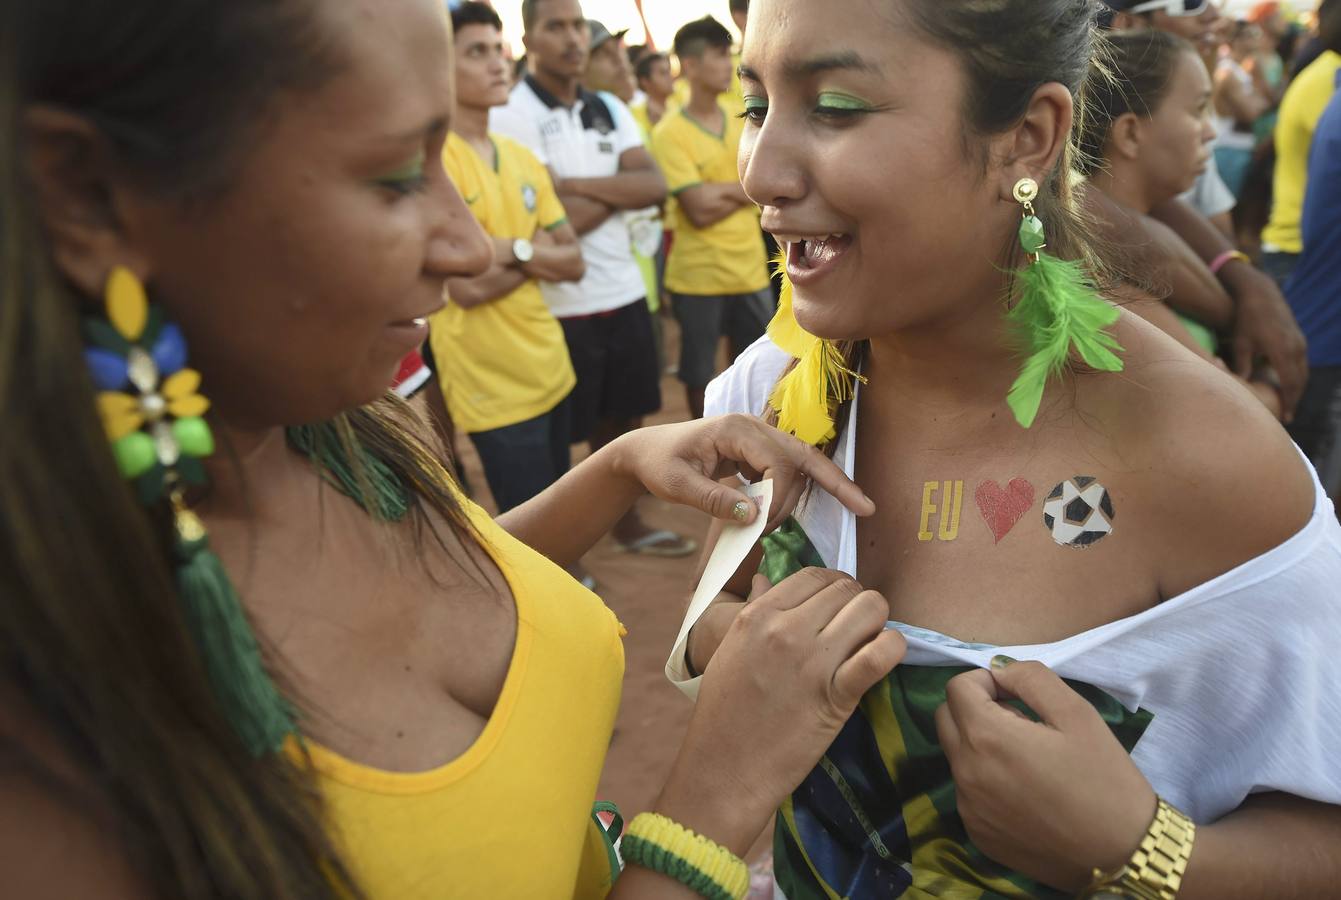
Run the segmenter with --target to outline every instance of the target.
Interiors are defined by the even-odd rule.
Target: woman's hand
[[[749,597],[743,602],[735,595],[723,592],[691,629],[687,638],[686,653],[690,667],[695,673],[704,673],[739,613],[748,604],[773,588],[767,577],[756,573],[753,577]]]
[[[811,479],[859,516],[874,513],[874,503],[830,460],[818,450],[748,415],[731,415],[687,423],[649,427],[625,434],[610,446],[616,470],[664,500],[700,509],[717,518],[752,523],[757,511],[745,493],[716,480],[739,474],[753,482],[763,478],[774,480],[772,508],[768,511],[768,530],[778,527],[791,513]]]
[[[1039,663],[1017,662],[998,668],[968,672],[949,681],[946,702],[936,713],[937,729],[955,780],[959,810],[971,839],[989,858],[1058,889],[1075,892],[1089,884],[1093,869],[1113,870],[1128,862],[1155,816],[1156,793],[1094,708],[1050,670]],[[1043,719],[1036,723],[1003,701],[1019,698]]]
[[[907,644],[898,632],[884,629],[890,611],[884,598],[837,571],[806,569],[756,597],[737,615],[702,681],[696,708],[680,753],[657,810],[743,855],[781,803],[811,771],[854,710],[862,695],[901,661]]]
[[[752,480],[769,477],[775,482],[768,526],[773,529],[791,513],[811,479],[859,516],[874,513],[874,503],[822,453],[751,416],[732,415],[708,420],[644,428],[626,434],[599,450],[538,496],[499,516],[497,523],[511,534],[563,567],[577,562],[648,491],[661,499],[701,509],[718,518],[743,523],[754,522],[759,513],[754,502],[737,487],[714,480],[740,474]]]

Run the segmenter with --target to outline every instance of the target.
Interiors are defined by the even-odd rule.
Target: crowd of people
[[[446,432],[457,426],[472,437],[500,512],[533,497],[567,471],[565,440],[598,448],[660,408],[660,374],[678,374],[691,418],[702,418],[707,384],[763,333],[778,304],[768,264],[778,245],[758,227],[758,209],[741,188],[736,162],[745,113],[733,35],[711,16],[684,25],[668,55],[649,45],[625,46],[624,34],[582,17],[578,4],[523,4],[524,35],[508,35],[488,3],[456,3],[458,121],[475,123],[474,165],[484,159],[498,174],[478,218],[496,242],[500,280],[482,301],[467,284],[449,285],[451,304],[432,322]],[[1117,80],[1088,102],[1099,111],[1083,136],[1084,200],[1112,249],[1123,302],[1203,358],[1228,369],[1290,430],[1332,490],[1341,488],[1339,351],[1329,329],[1336,238],[1319,222],[1309,266],[1281,301],[1303,249],[1303,196],[1310,166],[1326,166],[1325,152],[1310,163],[1311,136],[1334,89],[1335,54],[1315,18],[1288,17],[1279,3],[1264,1],[1236,20],[1210,2],[1143,3],[1114,1],[1105,15]],[[629,552],[686,557],[697,548],[690,538],[648,528],[632,511],[613,534]],[[500,215],[499,203],[521,211],[555,189],[568,217],[557,227]],[[586,273],[575,279],[543,268],[551,233],[568,247],[575,232]],[[551,175],[512,179],[522,162],[501,163],[498,146],[531,154]],[[1315,221],[1336,200],[1323,179],[1311,179],[1318,197],[1309,207]],[[663,318],[679,324],[678,359],[666,364]],[[726,9],[743,35],[749,0],[736,0]],[[512,45],[519,36],[526,53],[514,60]],[[559,357],[567,346],[574,377]]]
[[[719,342],[727,337],[731,358],[762,336],[776,306],[757,209],[740,187],[736,166],[743,112],[732,34],[711,17],[687,24],[675,37],[674,52],[680,78],[671,79],[671,58],[644,45],[632,48],[598,21],[584,19],[579,3],[523,3],[525,57],[515,63],[498,14],[487,4],[467,2],[454,5],[458,127],[471,130],[471,142],[449,152],[449,166],[499,253],[493,270],[475,280],[447,284],[448,307],[431,322],[431,360],[441,359],[432,407],[445,412],[444,434],[461,428],[478,451],[496,507],[503,513],[540,493],[568,470],[568,443],[586,444],[593,453],[662,408],[661,377],[668,368],[679,373],[691,418],[702,418],[704,391],[719,369]],[[634,509],[618,523],[611,535],[627,552],[667,557],[689,557],[698,547],[690,537],[647,526]],[[667,366],[662,316],[672,311],[680,329],[679,358]],[[555,240],[581,268],[556,271],[544,265]],[[553,198],[551,223],[535,219],[536,203]],[[734,3],[732,13],[743,27],[748,4]],[[467,161],[476,177],[461,183]],[[574,574],[595,585],[579,567]]]
[[[1213,0],[723,0],[721,14],[684,23],[667,53],[585,16],[580,0],[519,0],[523,33],[507,34],[495,4],[470,0],[20,0],[0,7],[0,337],[0,827],[5,893],[34,898],[734,898],[752,895],[747,851],[774,826],[765,897],[1327,898],[1341,885],[1341,673],[1330,663],[1341,634],[1341,528],[1331,496],[1341,485],[1341,0],[1323,0],[1306,16],[1263,2],[1234,19]],[[595,796],[620,704],[626,633],[581,559],[608,536],[627,554],[699,559],[716,591],[667,669],[697,701],[654,807],[627,822]],[[651,526],[638,508],[648,494],[708,514],[707,540]],[[459,434],[477,451],[496,510],[475,504],[455,460]],[[682,387],[688,420],[646,428],[672,372]]]

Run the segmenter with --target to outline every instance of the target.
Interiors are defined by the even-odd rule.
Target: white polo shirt
[[[492,111],[489,130],[501,133],[525,145],[560,178],[599,178],[617,175],[622,152],[644,145],[635,121],[617,98],[580,89],[577,102],[569,109],[528,75],[513,90],[508,104]],[[547,305],[556,317],[563,318],[608,312],[644,298],[646,287],[632,251],[632,243],[626,216],[616,213],[595,229],[579,238],[587,272],[581,283],[540,283]]]

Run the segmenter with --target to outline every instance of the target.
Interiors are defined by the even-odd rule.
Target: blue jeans
[[[490,431],[471,433],[470,437],[481,459],[489,487],[501,514],[527,501],[542,492],[565,474],[570,466],[570,400],[566,398],[550,411],[530,420]]]
[[[1280,289],[1284,292],[1286,284],[1297,265],[1300,258],[1300,254],[1281,252],[1264,252],[1261,265],[1262,270],[1272,278]]]
[[[1313,366],[1310,370],[1308,383],[1289,430],[1290,435],[1312,462],[1327,493],[1341,504],[1341,443],[1337,440],[1341,432],[1341,366]]]

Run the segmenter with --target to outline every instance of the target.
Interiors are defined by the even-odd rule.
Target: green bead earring
[[[1024,207],[1024,213],[1019,230],[1019,239],[1022,247],[1031,257],[1035,257],[1047,246],[1045,233],[1042,221],[1036,216],[1032,202],[1038,195],[1038,185],[1033,179],[1023,178],[1014,187],[1014,198]]]

